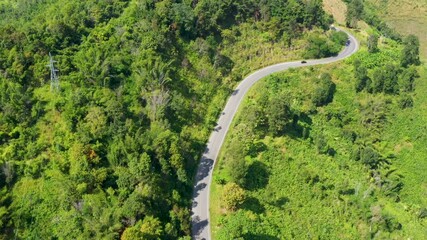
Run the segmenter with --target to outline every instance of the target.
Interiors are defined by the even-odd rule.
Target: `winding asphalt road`
[[[194,184],[192,206],[192,238],[210,240],[211,238],[209,215],[209,209],[210,187],[212,179],[213,168],[219,152],[234,116],[244,96],[254,83],[268,75],[292,68],[332,63],[348,57],[358,51],[359,44],[354,36],[346,32],[349,37],[349,44],[336,56],[324,59],[310,60],[306,60],[306,64],[299,61],[282,63],[266,67],[255,72],[248,76],[239,84],[230,97],[220,117],[214,130],[211,134],[206,147],[199,164]]]

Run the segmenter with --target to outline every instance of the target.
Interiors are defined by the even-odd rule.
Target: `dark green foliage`
[[[357,23],[361,18],[364,11],[364,8],[362,0],[350,0],[348,4],[347,3],[346,22],[346,26],[348,27],[355,28],[357,27]]]
[[[315,145],[318,153],[323,154],[324,154],[328,153],[329,147],[328,143],[324,135],[323,134],[319,134],[315,139]]]
[[[373,169],[378,167],[378,165],[380,162],[380,156],[376,150],[371,147],[364,147],[360,152],[360,161],[369,167]]]
[[[282,96],[279,96],[272,98],[268,107],[265,111],[268,121],[268,128],[270,133],[277,134],[281,133],[284,129],[284,128],[291,120],[292,116],[289,105],[286,99]]]
[[[378,93],[383,92],[384,88],[384,83],[386,80],[386,73],[383,68],[378,68],[374,70],[372,79],[372,83],[370,89],[368,89],[369,92],[374,93]]]
[[[397,94],[399,89],[398,80],[399,73],[399,69],[396,65],[387,64],[384,71],[385,76],[384,83],[384,88],[383,92],[389,94]]]
[[[402,50],[401,57],[401,64],[403,67],[407,67],[410,65],[420,65],[419,50],[420,45],[418,37],[414,35],[409,35],[405,38],[404,43],[404,49]]]
[[[370,100],[366,105],[362,105],[360,106],[361,118],[361,122],[365,128],[369,130],[372,137],[376,137],[375,133],[377,132],[381,132],[381,130],[383,126],[387,121],[387,115],[388,107],[386,102],[382,99],[373,99],[375,100]]]
[[[318,78],[317,83],[318,81],[317,87],[314,92],[312,98],[313,103],[317,106],[322,106],[326,105],[331,102],[332,102],[336,86],[335,85],[332,81],[331,75],[326,73],[324,73]]]
[[[368,36],[367,44],[368,50],[368,52],[373,53],[377,52],[378,50],[378,36],[374,34],[372,34]]]
[[[348,35],[345,32],[341,31],[333,31],[330,37],[331,40],[337,44],[341,46],[344,46],[346,43],[348,39]]]
[[[366,89],[370,89],[371,88],[370,83],[370,77],[369,79],[367,68],[362,65],[361,66],[360,60],[356,59],[354,63],[354,74],[356,81],[356,92],[359,92],[366,88]]]
[[[410,68],[405,68],[400,75],[399,82],[401,91],[404,92],[410,92],[414,91],[415,87],[414,85],[415,79],[419,77],[419,75],[415,67],[408,67]]]
[[[418,218],[423,219],[427,217],[427,208],[423,208],[421,209],[420,209],[418,214]]]
[[[264,163],[259,161],[256,161],[249,165],[246,177],[245,186],[245,188],[252,191],[257,189],[261,189],[265,187],[268,183],[270,173],[269,172],[268,166]]]
[[[229,174],[232,182],[237,183],[237,184],[241,186],[244,186],[248,169],[248,167],[244,158],[231,158],[227,164],[227,168],[229,169]]]
[[[306,58],[322,58],[332,56],[338,54],[342,47],[341,41],[340,37],[335,36],[332,40],[324,36],[315,35],[311,35],[308,39],[308,45],[304,54],[305,59]],[[331,35],[334,36],[334,34]]]
[[[399,100],[399,102],[398,102],[401,109],[409,108],[413,106],[414,102],[413,103],[413,98],[409,95],[402,95]]]
[[[372,93],[378,93],[383,92],[389,94],[397,94],[399,90],[398,75],[399,77],[399,68],[394,65],[388,64],[384,67],[381,67],[374,69],[372,76],[372,83],[369,88],[368,91]]]
[[[395,29],[391,27],[386,23],[382,17],[378,16],[377,11],[378,13],[378,9],[370,5],[365,4],[364,6],[364,10],[362,16],[363,20],[369,24],[371,26],[377,29],[382,35],[386,37],[394,40],[400,42],[402,41],[402,37]]]

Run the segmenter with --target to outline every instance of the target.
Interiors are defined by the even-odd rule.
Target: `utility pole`
[[[48,65],[46,66],[50,67],[51,75],[51,91],[55,91],[59,90],[59,80],[57,74],[55,73],[59,71],[54,67],[54,63],[58,61],[53,60],[53,58],[50,52],[49,53],[50,61]]]

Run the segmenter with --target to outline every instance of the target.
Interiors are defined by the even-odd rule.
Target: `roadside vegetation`
[[[282,239],[305,238],[346,239],[423,239],[427,237],[426,152],[427,137],[425,133],[426,103],[424,96],[427,87],[426,68],[421,65],[418,38],[413,35],[403,36],[388,28],[374,28],[358,34],[363,48],[352,57],[342,62],[324,66],[293,69],[267,77],[255,85],[246,96],[227,137],[214,173],[211,206],[212,232],[215,239]],[[232,205],[227,191],[232,185],[239,193]],[[350,25],[361,20],[355,11],[356,20],[349,21]],[[384,32],[396,34],[387,39]]]

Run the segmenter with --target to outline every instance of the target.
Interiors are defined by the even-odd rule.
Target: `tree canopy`
[[[195,170],[205,142],[222,105],[231,89],[247,70],[231,60],[237,58],[223,49],[230,49],[236,38],[257,26],[269,44],[286,43],[288,48],[294,44],[294,40],[301,39],[305,30],[326,29],[331,20],[323,10],[321,1],[278,0],[256,1],[205,0],[195,1],[153,0],[116,0],[82,1],[50,0],[35,1],[20,0],[0,2],[0,166],[0,238],[13,239],[117,239],[121,238],[174,239],[190,235],[190,200]],[[49,85],[49,52],[53,57],[60,84],[59,91],[51,91]],[[281,127],[282,123],[278,121],[271,124]]]

